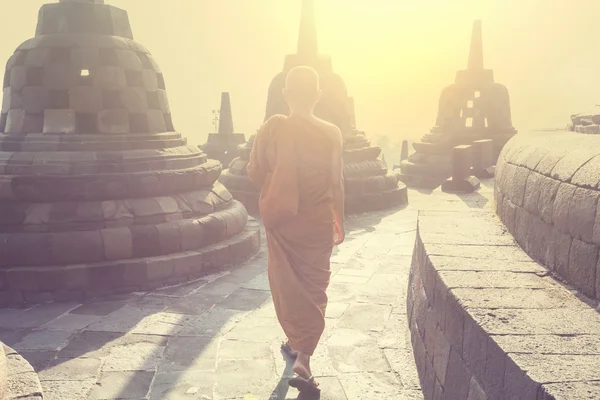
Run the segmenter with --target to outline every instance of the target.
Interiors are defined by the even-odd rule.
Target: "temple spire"
[[[315,20],[314,4],[314,0],[302,0],[302,10],[297,53],[303,55],[314,55],[318,54],[318,45],[317,32]]]
[[[475,20],[473,26],[469,58],[468,63],[468,70],[479,70],[483,69],[483,55],[482,32],[482,26],[480,20]]]
[[[218,134],[233,134],[234,132],[232,112],[231,109],[230,96],[228,92],[223,92],[222,94],[221,101],[219,121]]]

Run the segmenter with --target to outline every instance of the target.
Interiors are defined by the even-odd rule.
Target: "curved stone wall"
[[[590,298],[600,298],[599,254],[600,250],[600,215],[598,211],[600,196],[600,136],[583,134],[566,131],[549,131],[520,135],[508,142],[501,153],[497,164],[495,185],[496,211],[510,232],[527,253]]]
[[[600,399],[600,351],[600,315],[547,274],[547,270],[531,259],[514,240],[499,220],[491,212],[421,212],[408,290],[407,310],[414,353],[425,400],[474,400],[511,399],[534,400],[569,399]]]
[[[33,400],[42,400],[44,397],[39,379],[32,366],[20,355],[17,352],[0,342],[0,400],[10,400],[14,399]]]
[[[8,377],[7,362],[3,344],[0,341],[0,400],[4,400],[8,398]]]

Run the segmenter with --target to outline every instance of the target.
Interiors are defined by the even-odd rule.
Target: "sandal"
[[[288,356],[295,359],[297,356],[297,352],[292,349],[289,343],[289,341],[285,341],[287,342],[282,343],[281,348],[282,351]]]
[[[307,379],[299,376],[295,376],[289,380],[289,386],[296,388],[299,392],[304,393],[315,394],[320,394],[321,390],[317,387],[314,381],[314,377],[312,376]]]

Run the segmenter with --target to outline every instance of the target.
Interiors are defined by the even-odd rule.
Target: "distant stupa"
[[[407,202],[406,187],[399,181],[396,172],[389,172],[386,164],[380,159],[381,149],[370,144],[364,133],[357,130],[355,121],[354,102],[348,95],[344,80],[333,71],[331,56],[319,53],[317,30],[315,20],[314,0],[303,0],[297,50],[295,54],[286,55],[283,70],[273,79],[269,88],[266,107],[265,120],[276,114],[289,115],[289,109],[282,92],[287,74],[293,68],[299,66],[310,66],[320,74],[320,81],[323,97],[315,109],[315,115],[338,126],[344,135],[346,191],[346,209],[350,212],[366,211],[385,208]],[[250,183],[245,171],[254,136],[246,144],[240,147],[240,157],[232,162],[228,171],[224,171],[220,179],[233,194],[249,208],[256,208],[258,201],[258,190]]]
[[[478,140],[485,139],[493,139],[496,158],[507,141],[517,133],[512,124],[509,93],[506,87],[494,81],[493,70],[484,68],[483,57],[482,30],[481,21],[474,21],[467,69],[457,72],[455,83],[445,88],[440,97],[436,126],[418,142],[413,144],[415,151],[408,159],[401,162],[402,181],[411,186],[436,187],[452,174],[452,148],[459,145],[469,145]]]
[[[245,143],[245,135],[242,133],[234,133],[234,128],[230,97],[229,93],[223,92],[221,98],[221,105],[220,107],[217,133],[210,133],[206,144],[199,146],[207,155],[210,159],[214,159],[220,161],[224,168],[228,167],[232,160],[238,156],[238,146]]]

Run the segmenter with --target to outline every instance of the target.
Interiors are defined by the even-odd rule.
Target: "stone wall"
[[[527,253],[584,294],[592,298],[600,298],[599,252],[600,248],[600,215],[597,211],[600,197],[600,136],[580,134],[566,131],[540,132],[516,137],[506,145],[499,157],[496,173],[496,211],[510,232]]]
[[[413,348],[425,399],[463,400],[520,399],[542,400],[559,399],[600,399],[600,386],[595,383],[600,377],[600,315],[547,274],[547,270],[531,259],[518,245],[497,218],[488,212],[421,212],[409,284],[407,308]]]

